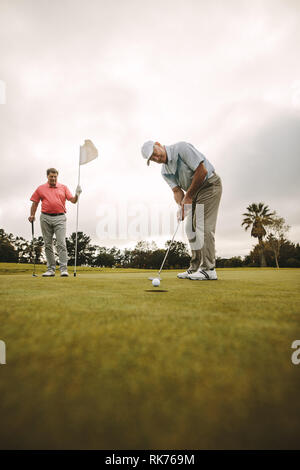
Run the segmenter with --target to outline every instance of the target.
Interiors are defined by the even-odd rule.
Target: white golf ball
[[[155,287],[158,287],[160,284],[160,280],[158,278],[154,278],[152,281],[152,285]]]

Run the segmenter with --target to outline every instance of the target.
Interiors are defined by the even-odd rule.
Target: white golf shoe
[[[55,276],[55,272],[53,270],[49,269],[44,273],[41,275],[44,277],[53,277]]]
[[[62,270],[60,276],[63,277],[69,277],[69,274],[67,270],[65,269],[66,270]]]
[[[217,274],[215,269],[209,270],[203,269],[199,269],[199,270],[193,273],[189,274],[188,278],[192,280],[217,280]]]
[[[190,269],[188,269],[188,270],[182,273],[177,274],[177,277],[180,279],[186,279],[190,277],[188,276],[194,272]]]

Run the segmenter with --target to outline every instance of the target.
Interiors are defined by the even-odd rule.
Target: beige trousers
[[[54,254],[53,243],[53,239],[54,233],[56,238],[56,245],[58,253],[60,269],[61,271],[67,269],[67,263],[68,257],[66,243],[66,215],[51,216],[41,213],[40,218],[41,229],[44,241],[45,247],[45,253],[47,261],[47,265],[48,269],[55,271],[56,267],[56,263]]]
[[[202,248],[195,250],[191,249],[192,253],[189,270],[195,271],[199,269],[211,269],[215,268],[215,231],[219,205],[222,193],[222,183],[220,177],[216,174],[203,184],[196,194],[193,200],[193,225],[194,231],[196,226],[196,217],[195,204],[204,204],[204,240]]]

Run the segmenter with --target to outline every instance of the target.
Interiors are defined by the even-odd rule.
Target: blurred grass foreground
[[[6,345],[6,364],[0,364],[0,449],[299,449],[300,421],[300,366],[291,362],[293,340],[300,340],[299,269],[218,269],[218,282],[178,280],[175,271],[163,272],[161,285],[156,290],[147,278],[155,272],[127,269],[78,268],[78,277],[42,279],[43,266],[37,266],[38,278],[32,277],[32,267],[28,265],[0,264],[0,338]]]

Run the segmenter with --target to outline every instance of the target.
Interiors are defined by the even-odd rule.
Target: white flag
[[[84,146],[80,146],[80,165],[86,164],[87,163],[93,160],[98,157],[98,152],[91,140],[85,140]]]

